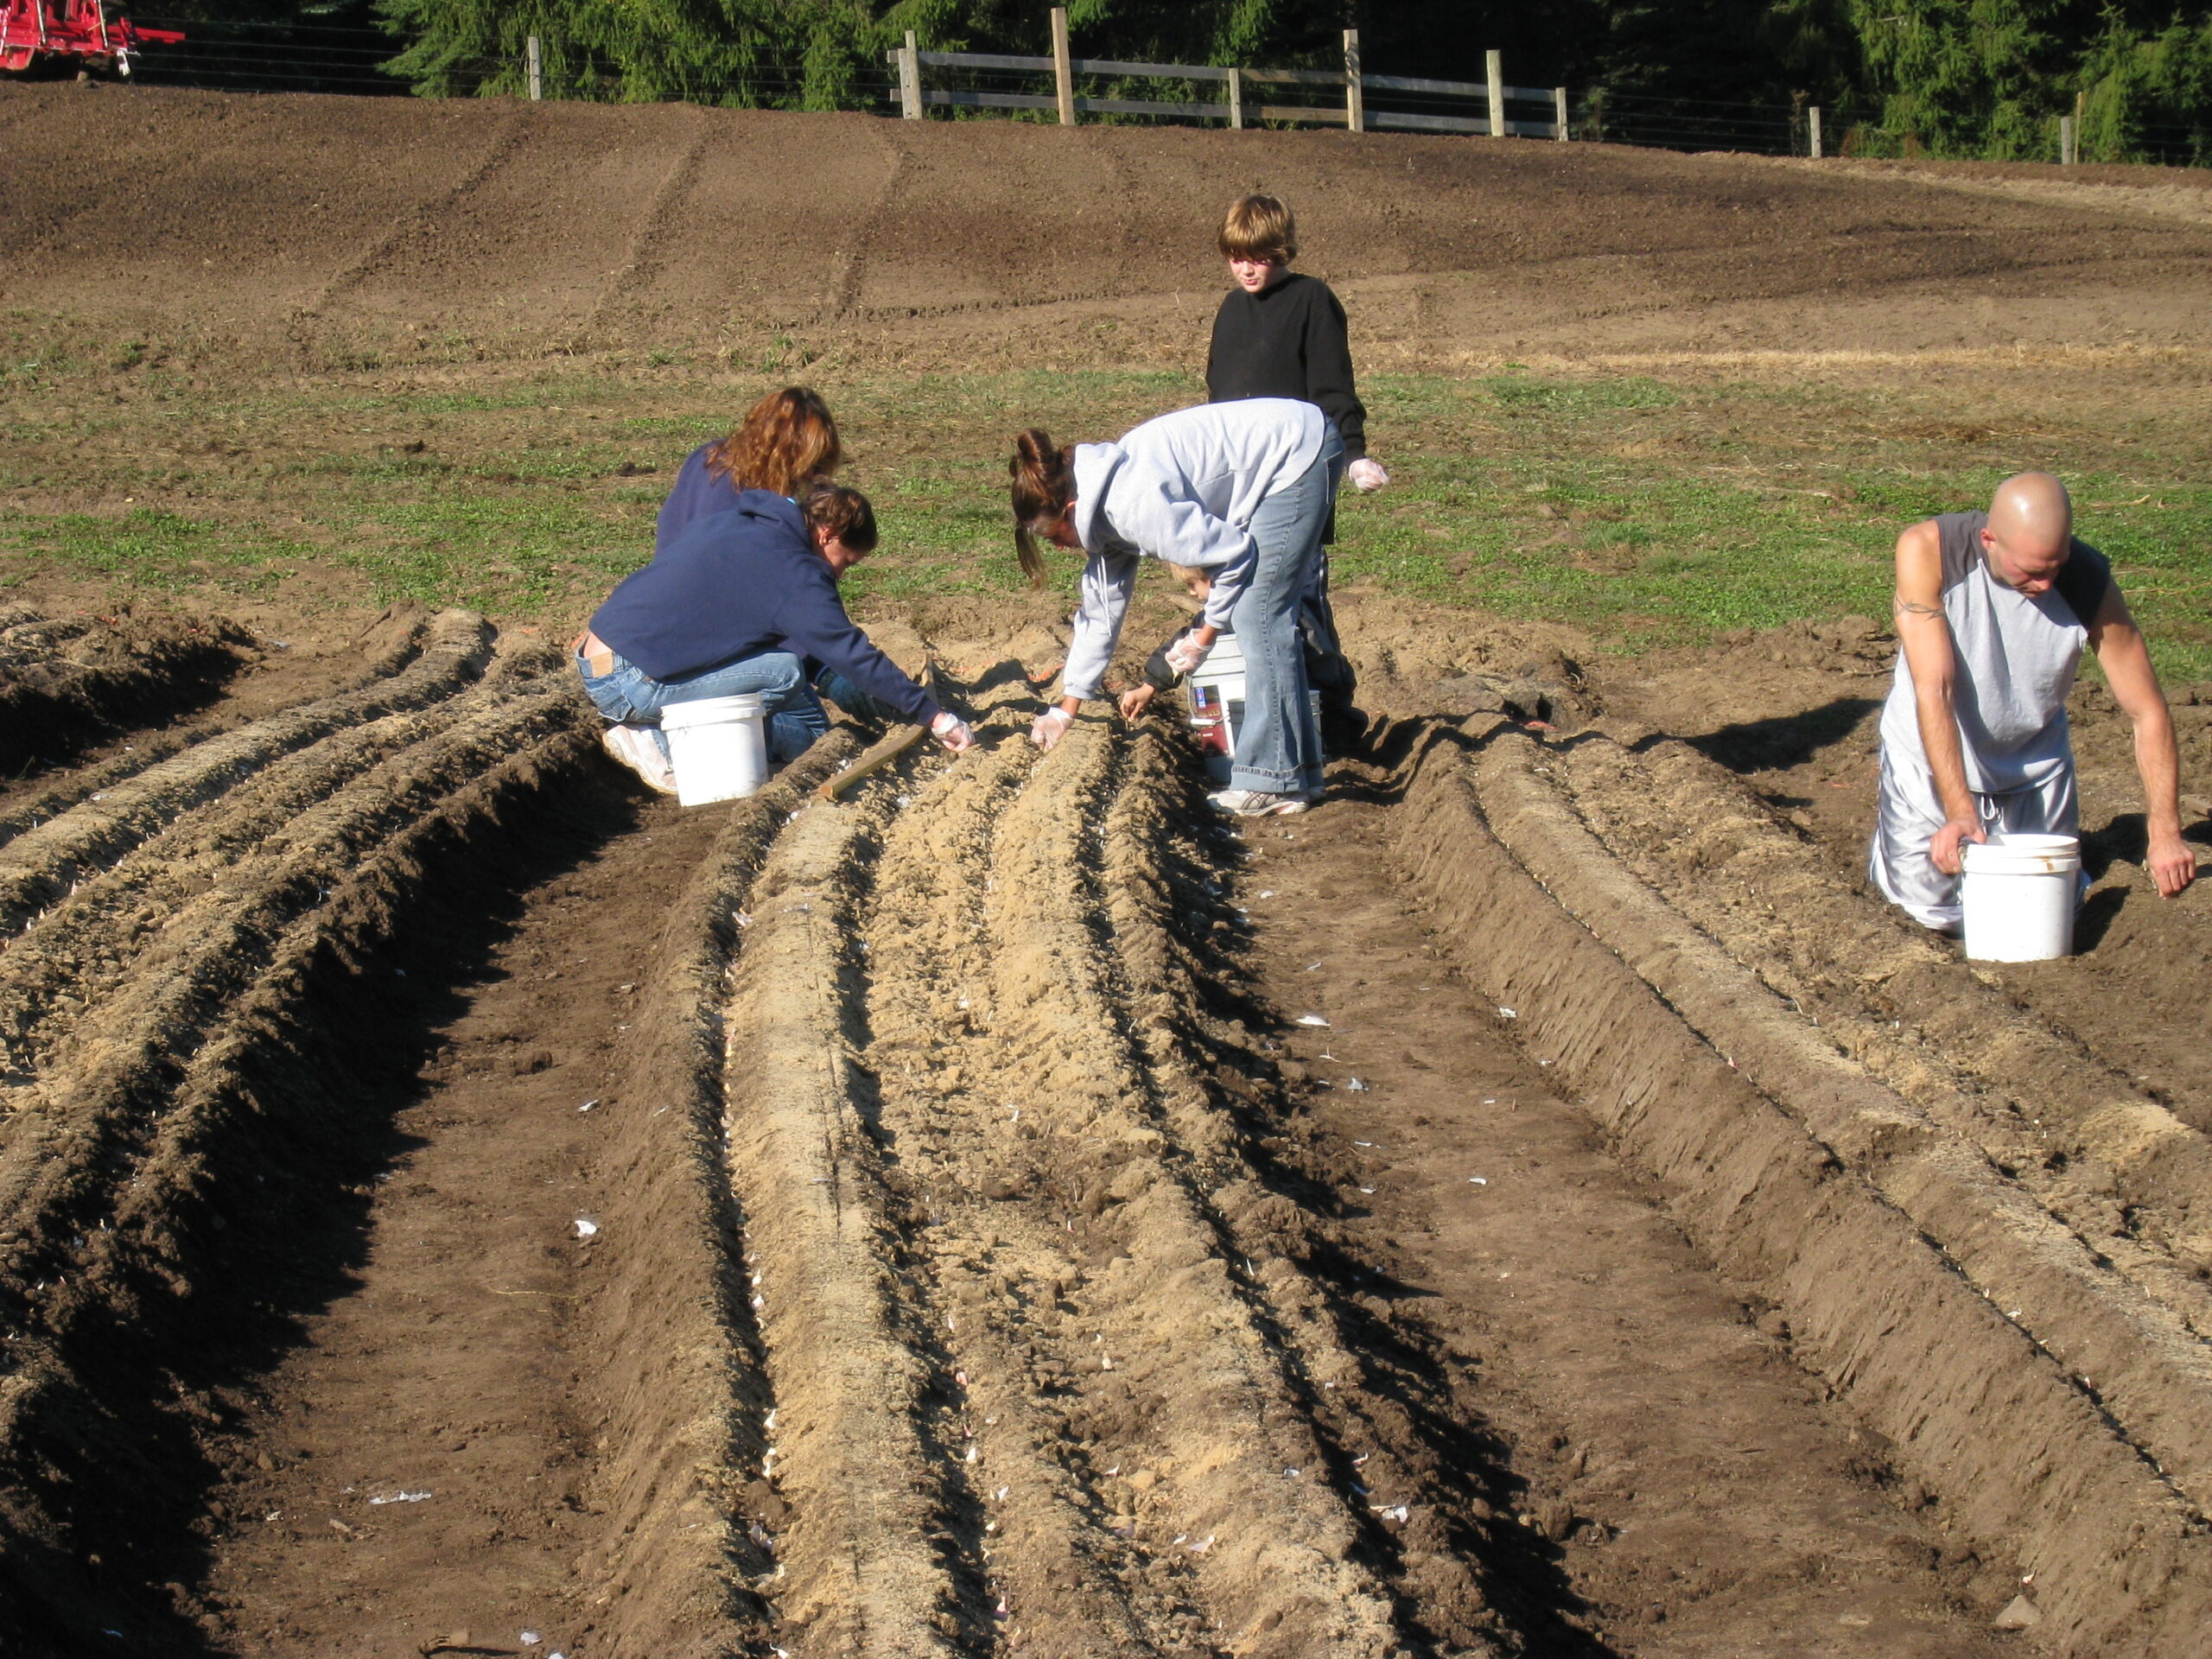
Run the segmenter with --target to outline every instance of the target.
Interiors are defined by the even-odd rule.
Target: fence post
[[[1243,94],[1243,86],[1241,67],[1232,67],[1227,70],[1227,86],[1230,130],[1243,130],[1244,123]]]
[[[918,47],[916,31],[909,30],[906,32],[904,46],[898,52],[900,106],[903,118],[912,120],[924,119],[919,73]]]
[[[1569,142],[1570,136],[1567,89],[1563,86],[1554,88],[1554,99],[1555,116],[1555,137],[1560,142]]]
[[[1074,98],[1067,10],[1064,7],[1053,7],[1051,11],[1052,41],[1059,123],[1065,126],[1074,126],[1077,121]]]
[[[543,95],[542,54],[540,36],[532,33],[526,39],[526,65],[527,94],[531,101],[541,101]]]
[[[2060,164],[2069,166],[2076,164],[2076,133],[2074,118],[2069,115],[2060,117]]]
[[[1345,29],[1343,34],[1346,94],[1347,128],[1351,132],[1363,132],[1365,129],[1359,35],[1357,29]]]
[[[1821,106],[1808,106],[1808,145],[1810,159],[1823,159],[1823,143]]]
[[[1490,136],[1498,137],[1505,137],[1504,94],[1501,51],[1491,50],[1485,53]]]

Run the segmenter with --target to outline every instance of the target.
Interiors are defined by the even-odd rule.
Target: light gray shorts
[[[1868,878],[1889,899],[1928,928],[1955,933],[1961,925],[1961,877],[1937,870],[1929,857],[1930,844],[1947,818],[1936,785],[1916,754],[1904,754],[1885,744],[1881,752],[1877,825],[1870,852]],[[2071,758],[2039,785],[2005,793],[1975,793],[1974,798],[1986,830],[1991,833],[2078,835],[2078,805]]]

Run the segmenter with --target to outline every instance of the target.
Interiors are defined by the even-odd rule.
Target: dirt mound
[[[1665,1183],[1685,1227],[1781,1313],[1801,1361],[1851,1397],[1929,1490],[1957,1491],[1973,1525],[2009,1540],[2064,1651],[2177,1651],[2206,1616],[2207,1311],[2197,1216],[2211,1185],[2206,1140],[2037,1022],[1992,1001],[1967,970],[1863,894],[1838,889],[1815,855],[1717,767],[1678,744],[1641,752],[1592,733],[1545,744],[1502,723],[1471,724],[1416,768],[1402,855],[1439,903],[1469,971],[1597,1109],[1618,1147]],[[2063,1510],[2049,1503],[2050,1481],[2069,1490]]]
[[[140,613],[127,605],[107,615],[48,615],[21,607],[0,610],[0,772],[19,775],[67,759],[108,731],[152,722],[209,698],[251,656],[251,637],[233,626],[159,613]]]
[[[134,330],[144,352],[339,360],[432,363],[490,352],[643,346],[972,365],[980,353],[1052,364],[1186,359],[1222,284],[1208,230],[1234,188],[1267,187],[1298,204],[1313,269],[1353,295],[1364,362],[1535,351],[1891,350],[2196,340],[2204,318],[2206,228],[2190,220],[2109,212],[2102,200],[2024,200],[1923,168],[1890,171],[1599,147],[1371,135],[1084,128],[579,104],[263,97],[115,86],[9,86],[0,98],[16,159],[0,190],[11,234],[0,268],[11,305],[36,327]],[[795,194],[782,157],[806,155],[804,190]],[[1031,234],[1046,200],[1062,237]]]

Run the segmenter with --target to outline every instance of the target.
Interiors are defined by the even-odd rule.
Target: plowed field
[[[1994,969],[1902,922],[1859,880],[1889,637],[1835,618],[1639,653],[1392,588],[1471,501],[1498,501],[1564,591],[1668,556],[1605,495],[1693,479],[1676,521],[1732,544],[1769,525],[1732,496],[1817,497],[1847,529],[1926,487],[1895,480],[1931,454],[1974,480],[2025,445],[2090,441],[2127,570],[2166,569],[2167,642],[2202,650],[2165,501],[2123,481],[2184,454],[2209,247],[2197,180],[2110,170],[1831,168],[1526,144],[883,122],[683,110],[250,99],[48,86],[0,89],[11,153],[80,163],[0,176],[9,325],[29,359],[12,370],[0,734],[0,1642],[25,1655],[1115,1656],[2196,1659],[2212,1621],[2212,1069],[2203,1041],[2212,882],[2166,903],[2148,885],[2126,723],[2095,683],[2075,694],[2092,893],[2072,958]],[[1292,193],[1376,359],[1434,374],[1531,348],[1569,378],[1502,378],[1492,405],[1410,379],[1376,401],[1401,493],[1346,504],[1343,613],[1370,718],[1309,816],[1225,824],[1181,728],[1092,713],[1048,756],[1025,741],[1066,643],[1044,602],[994,582],[1003,521],[963,491],[1037,385],[905,370],[1184,363],[1217,284],[1198,224],[1252,182]],[[917,748],[835,798],[819,792],[878,733],[844,722],[752,799],[683,811],[611,766],[557,640],[619,554],[706,410],[825,359],[862,481],[931,547],[945,592],[874,589],[864,620],[979,726],[964,757]],[[393,573],[505,562],[506,526],[532,515],[539,610],[510,618],[365,597]],[[539,353],[721,351],[706,379],[532,379]],[[2188,836],[2205,842],[2212,685],[2175,684]],[[1782,378],[1735,402],[1605,378],[1624,359]],[[1067,375],[1054,409],[1089,419],[1183,383]],[[1492,476],[1411,428],[1408,409],[1520,445]],[[1808,469],[1849,413],[1872,506]],[[811,168],[805,212],[773,167],[798,130]],[[1020,228],[1049,199],[1063,237]]]
[[[393,626],[349,686],[184,741],[136,746],[17,806],[6,846],[8,1604],[19,1643],[276,1654],[552,1644],[571,1652],[1656,1652],[1962,1653],[2024,1586],[2052,1652],[2177,1655],[2206,1619],[2207,1151],[2193,1079],[2137,1074],[1886,914],[1738,777],[1683,745],[1600,724],[1547,734],[1504,715],[1384,718],[1321,814],[1230,834],[1198,799],[1195,757],[1172,728],[1088,720],[1050,757],[1022,741],[1051,665],[1006,661],[957,683],[986,741],[962,760],[912,757],[834,804],[806,792],[855,752],[842,729],[754,800],[686,815],[618,789],[558,662],[450,612]]]

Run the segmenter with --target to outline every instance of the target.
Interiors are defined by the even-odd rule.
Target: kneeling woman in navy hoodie
[[[763,699],[770,753],[779,762],[794,759],[829,728],[827,718],[809,679],[810,658],[901,719],[927,726],[948,750],[957,753],[974,742],[971,729],[886,658],[848,617],[836,588],[841,575],[877,545],[871,505],[857,490],[817,483],[797,502],[762,489],[742,492],[733,509],[694,519],[648,563],[620,583],[576,643],[575,659],[586,691],[612,724],[604,739],[609,753],[658,790],[672,793],[674,781],[658,715],[671,703],[751,693]]]

